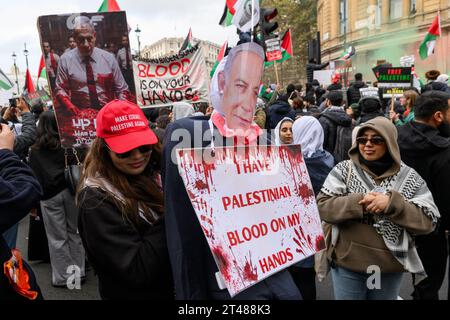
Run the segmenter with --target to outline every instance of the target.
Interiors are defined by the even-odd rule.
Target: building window
[[[417,13],[417,7],[416,9],[417,3],[417,1],[415,0],[410,0],[410,14],[412,15]]]
[[[398,19],[402,17],[403,5],[403,0],[391,0],[390,3],[390,19],[393,20]]]
[[[346,33],[347,33],[348,27],[348,1],[346,0],[340,0],[340,9],[339,13],[340,23],[340,34],[342,35]]]
[[[376,9],[375,24],[377,27],[381,26],[381,22],[382,6],[382,0],[377,0]]]

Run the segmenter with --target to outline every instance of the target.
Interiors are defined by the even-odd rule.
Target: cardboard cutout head
[[[245,130],[249,129],[253,122],[253,117],[255,112],[257,99],[259,93],[261,81],[264,69],[264,52],[262,47],[255,43],[244,43],[232,49],[228,55],[225,62],[222,62],[217,71],[212,83],[211,94],[216,98],[212,98],[213,108],[223,115],[228,128],[234,130],[240,129]]]
[[[88,17],[84,16],[79,16],[75,21],[74,32],[73,34],[78,48],[80,53],[83,57],[87,57],[91,55],[95,47],[96,43],[96,34],[95,29],[91,21]]]

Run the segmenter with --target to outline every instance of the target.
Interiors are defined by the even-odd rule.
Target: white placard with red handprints
[[[219,270],[231,296],[233,296],[268,277],[316,253],[325,247],[322,228],[313,190],[304,160],[299,146],[265,147],[216,147],[213,154],[210,149],[180,149],[177,154],[178,168]]]

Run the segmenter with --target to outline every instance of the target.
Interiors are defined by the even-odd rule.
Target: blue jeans
[[[403,274],[404,273],[380,273],[379,278],[380,279],[378,288],[371,289],[369,286],[377,283],[372,279],[377,276],[373,273],[360,273],[351,271],[341,267],[335,266],[331,269],[334,291],[335,300],[397,300],[400,290]]]

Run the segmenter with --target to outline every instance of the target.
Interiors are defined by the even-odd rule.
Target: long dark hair
[[[37,139],[32,148],[38,149],[51,150],[58,150],[61,146],[60,138],[57,125],[56,117],[53,111],[46,111],[41,114],[39,118],[39,122],[37,128]]]
[[[82,187],[87,178],[94,178],[98,175],[107,180],[114,188],[120,192],[124,199],[122,201],[110,193],[108,196],[122,212],[123,217],[138,228],[142,226],[146,223],[139,215],[139,208],[143,209],[143,213],[146,219],[152,223],[156,221],[151,212],[152,210],[160,218],[164,213],[164,200],[162,191],[156,182],[157,168],[153,167],[159,162],[159,157],[153,157],[154,153],[159,153],[161,149],[157,146],[154,146],[151,160],[143,173],[137,176],[128,176],[116,168],[112,161],[104,139],[97,137],[94,141],[85,159],[83,173],[81,178],[80,189]],[[78,202],[83,201],[79,197],[81,189],[78,193]]]

